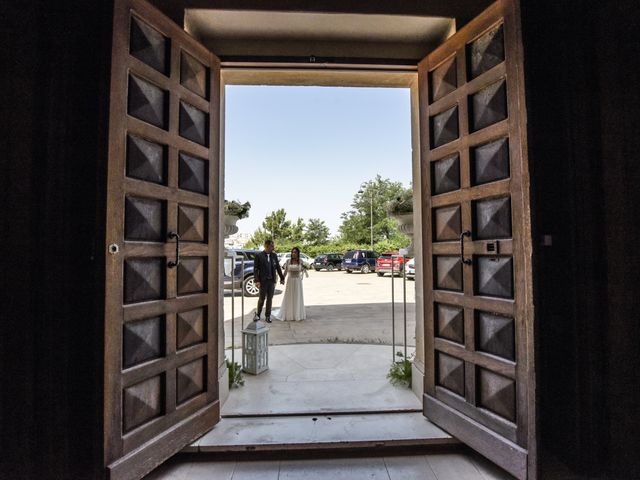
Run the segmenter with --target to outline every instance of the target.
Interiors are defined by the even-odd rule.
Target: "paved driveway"
[[[375,274],[368,274],[337,272],[327,272],[323,270],[319,272],[313,271],[309,272],[309,277],[304,279],[304,294],[307,316],[306,321],[296,322],[273,322],[270,331],[270,344],[275,345],[306,343],[358,343],[392,345],[392,297],[390,276],[379,277]],[[403,279],[395,276],[395,345],[402,345],[404,337]],[[415,346],[415,281],[406,281],[407,346]],[[227,347],[231,346],[231,307],[232,299],[229,294],[224,300],[226,343]],[[237,346],[241,345],[240,333],[242,321],[241,312],[241,298],[236,295],[235,302],[234,323]],[[258,298],[245,298],[245,308],[244,325],[252,321]],[[274,308],[278,308],[282,300],[284,286],[278,286],[273,301]]]

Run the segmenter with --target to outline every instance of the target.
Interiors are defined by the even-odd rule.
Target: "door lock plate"
[[[486,253],[495,254],[499,254],[499,242],[497,241],[490,241],[485,244],[485,251]]]

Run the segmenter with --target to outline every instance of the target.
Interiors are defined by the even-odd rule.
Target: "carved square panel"
[[[486,409],[512,422],[516,421],[516,403],[515,399],[516,389],[515,381],[491,371],[482,368],[478,368],[477,372],[478,396],[478,406]]]
[[[431,102],[436,101],[457,89],[457,66],[456,57],[454,56],[444,62],[430,73],[430,94]]]
[[[126,164],[126,173],[128,177],[155,183],[160,184],[166,184],[167,147],[164,145],[157,144],[132,135],[127,135],[127,141]]]
[[[148,422],[164,414],[164,382],[162,376],[155,376],[124,389],[123,394],[123,430],[127,432]]]
[[[509,151],[509,143],[507,138],[503,138],[496,141],[491,142],[471,149],[471,173],[473,185],[479,185],[503,179],[509,178],[510,174]]]
[[[168,92],[134,75],[130,75],[129,80],[128,103],[128,114],[143,121],[160,128],[167,129],[168,121]]]
[[[488,199],[472,202],[473,220],[475,238],[480,239],[493,239],[510,238],[512,234],[511,208],[510,197],[504,197],[500,198]]]
[[[182,51],[181,56],[180,81],[183,86],[200,96],[207,99],[208,91],[207,87],[208,73],[208,68],[186,52]]]
[[[436,195],[460,189],[460,167],[459,154],[457,153],[431,163],[432,194]]]
[[[470,80],[478,76],[505,61],[504,38],[503,25],[499,25],[481,36],[467,46],[468,69]]]
[[[203,194],[208,194],[209,177],[208,174],[208,162],[205,161],[182,152],[179,153],[179,188],[185,190]]]
[[[161,200],[125,196],[125,240],[132,241],[140,241],[163,242],[165,238],[166,203]]]
[[[476,291],[478,295],[491,296],[505,298],[513,298],[513,263],[511,257],[496,257],[480,256],[476,258],[476,275],[477,289]]]
[[[515,335],[514,318],[478,311],[476,314],[476,350],[488,353],[510,360],[515,360]]]
[[[433,149],[457,139],[459,137],[458,114],[458,107],[455,106],[447,110],[430,118],[431,148]]]
[[[461,209],[460,205],[451,205],[453,206],[442,207],[434,209],[432,217],[434,222],[434,241],[444,241],[459,240],[461,232]]]
[[[176,346],[178,350],[206,341],[206,329],[207,311],[206,307],[201,307],[196,309],[177,313],[177,325]]]
[[[123,367],[126,368],[154,359],[164,356],[164,334],[165,330],[164,321],[164,317],[154,317],[141,320],[125,323],[123,327]]]
[[[470,113],[469,118],[471,131],[477,131],[494,124],[507,118],[507,108],[506,85],[505,78],[477,92],[470,97]]]
[[[437,350],[436,355],[437,383],[438,385],[447,389],[460,396],[465,397],[465,366],[462,360],[438,351]]]
[[[176,398],[178,405],[205,391],[206,381],[206,368],[205,361],[206,357],[202,357],[194,361],[180,367],[176,371]]]
[[[170,41],[162,34],[135,16],[131,16],[130,43],[130,54],[156,70],[166,75],[168,71],[170,50]]]
[[[206,291],[207,269],[207,259],[203,257],[182,257],[177,272],[177,289],[178,295],[183,295],[202,292]]]
[[[207,236],[207,228],[208,224],[207,219],[207,209],[198,207],[179,204],[178,207],[178,232],[182,241],[206,242]]]
[[[181,101],[179,111],[179,133],[182,137],[204,146],[208,146],[208,114],[191,105]]]
[[[461,291],[463,290],[463,283],[462,264],[460,261],[459,257],[439,256],[435,256],[435,284],[438,289]]]
[[[165,257],[160,257],[138,258],[133,257],[125,259],[124,264],[124,302],[127,304],[153,300],[165,299],[165,280],[164,276],[165,268]]]
[[[440,304],[436,304],[434,309],[436,316],[435,326],[436,328],[436,336],[462,344],[464,344],[464,311],[462,308],[450,305]]]

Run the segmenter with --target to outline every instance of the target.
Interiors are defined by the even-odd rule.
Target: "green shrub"
[[[349,250],[368,250],[371,248],[370,244],[359,244],[347,242],[333,241],[323,245],[299,245],[302,252],[314,258],[322,254],[333,253],[343,254]],[[406,248],[410,243],[410,239],[404,235],[400,234],[390,240],[383,240],[374,244],[373,250],[379,254],[389,251],[397,251],[402,248]],[[277,245],[277,252],[285,252],[290,250],[288,242],[282,242]]]
[[[244,380],[242,374],[242,368],[240,364],[236,362],[232,362],[227,359],[226,364],[228,370],[229,376],[229,388],[237,388],[244,385]]]
[[[405,386],[411,388],[412,368],[413,354],[405,358],[401,351],[395,354],[400,359],[392,362],[387,377],[393,386]]]
[[[369,245],[360,245],[351,243],[336,241],[332,241],[322,245],[314,245],[298,244],[302,253],[309,255],[312,259],[322,254],[331,253],[335,253],[344,254],[347,250],[360,249],[369,249]],[[278,252],[282,252],[289,251],[295,245],[291,244],[289,248],[289,242],[283,242],[276,245]]]
[[[301,252],[313,258],[323,254],[332,253],[344,254],[347,250],[370,250],[370,244],[360,244],[348,242],[333,241],[320,245],[309,245],[299,242],[293,242],[286,240],[276,241],[276,251],[279,253],[289,252],[294,246],[298,246],[301,250]],[[382,240],[374,244],[374,251],[379,254],[389,251],[397,251],[402,248],[406,248],[410,243],[410,239],[404,235],[400,234],[389,240]],[[262,245],[256,245],[252,243],[247,243],[244,248],[252,248],[261,249]]]
[[[379,254],[390,251],[399,251],[400,249],[408,247],[410,243],[410,239],[404,235],[398,235],[397,237],[391,240],[383,240],[374,244],[374,251]]]

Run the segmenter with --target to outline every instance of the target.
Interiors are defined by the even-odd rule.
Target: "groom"
[[[265,319],[267,323],[271,323],[271,311],[272,299],[274,294],[276,278],[276,272],[280,279],[280,283],[284,285],[284,277],[276,255],[273,251],[274,249],[274,242],[270,239],[265,241],[264,246],[264,250],[256,255],[254,262],[254,277],[256,286],[259,288],[259,298],[254,322],[260,320],[261,311],[266,297]]]

